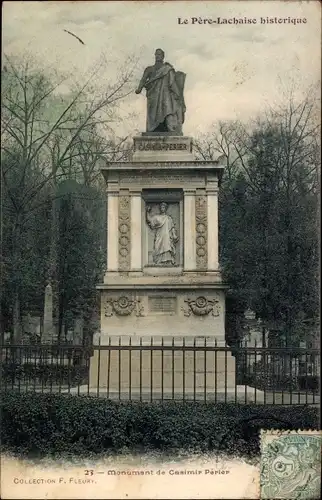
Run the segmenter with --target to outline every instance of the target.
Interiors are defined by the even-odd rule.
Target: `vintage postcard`
[[[319,233],[321,134],[321,24],[321,4],[317,1],[150,1],[3,1],[2,50],[0,250],[1,414],[1,499],[293,499],[312,500],[319,497],[320,441]]]

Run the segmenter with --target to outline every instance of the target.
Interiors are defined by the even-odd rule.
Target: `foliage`
[[[66,332],[70,326],[72,329],[74,319],[81,316],[85,319],[85,323],[91,320],[93,311],[96,307],[97,300],[95,286],[101,277],[105,262],[105,246],[102,240],[106,227],[105,208],[105,203],[100,193],[94,188],[69,182],[64,190],[60,187],[60,196],[58,200],[58,206],[59,224],[57,250],[57,273],[59,308],[59,339],[63,336],[62,327],[64,322]]]
[[[2,403],[2,449],[22,454],[37,455],[47,455],[67,452],[77,455],[84,455],[124,450],[161,450],[168,451],[181,449],[220,452],[233,455],[251,455],[259,453],[259,428],[292,429],[303,429],[318,427],[318,410],[311,407],[293,406],[291,413],[289,407],[275,406],[166,402],[160,403],[120,402],[115,403],[104,399],[82,396],[4,393]]]
[[[220,158],[226,165],[219,194],[220,260],[224,278],[230,287],[227,303],[227,325],[228,341],[233,345],[245,332],[242,315],[246,309],[251,308],[262,321],[263,328],[277,331],[295,345],[313,332],[318,321],[318,215],[318,171],[320,163],[319,152],[319,124],[316,119],[317,100],[313,92],[301,101],[296,101],[293,95],[287,96],[282,106],[266,110],[258,120],[245,125],[239,122],[219,123],[212,132],[200,138],[194,146],[199,157],[207,160]]]
[[[82,284],[88,279],[88,288],[93,286],[102,266],[96,251],[101,245],[97,235],[101,226],[91,227],[99,218],[95,213],[95,200],[100,198],[101,186],[99,168],[101,157],[119,159],[128,154],[127,138],[117,138],[112,128],[116,122],[119,102],[130,92],[131,64],[113,80],[104,81],[104,86],[99,88],[99,67],[89,74],[87,80],[79,84],[68,80],[41,65],[24,53],[21,58],[5,57],[6,61],[2,74],[1,152],[2,214],[3,227],[1,245],[0,329],[13,331],[15,341],[20,342],[22,331],[22,315],[26,312],[42,313],[45,286],[50,280],[54,294],[54,312],[57,320],[60,313],[60,323],[66,310],[58,312],[58,306],[66,288],[58,276],[58,217],[57,208],[58,186],[62,181],[73,180],[80,185],[97,188],[90,194],[94,199],[90,218],[80,215],[82,232],[88,243],[82,245],[82,249],[73,248],[74,255],[78,250],[78,262],[89,259],[93,266],[78,265],[78,273],[81,269]],[[90,320],[88,312],[93,303],[93,294],[79,292],[82,300],[86,302],[85,319]],[[75,212],[71,208],[65,217],[75,218]],[[89,239],[93,252],[89,252]]]
[[[64,385],[80,385],[86,383],[88,376],[89,366],[53,364],[42,363],[38,364],[28,363],[3,363],[1,366],[1,377],[3,385],[6,386],[21,384],[27,384],[31,386],[43,384]]]

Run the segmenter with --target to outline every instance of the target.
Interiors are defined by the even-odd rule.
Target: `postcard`
[[[321,456],[320,405],[319,268],[319,216],[321,137],[321,102],[320,3],[316,1],[91,1],[4,2],[2,19],[1,188],[1,271],[0,320],[1,342],[1,499],[292,499],[312,500],[319,497]]]

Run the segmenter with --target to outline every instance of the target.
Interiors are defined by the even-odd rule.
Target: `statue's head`
[[[168,207],[167,203],[163,202],[161,202],[160,205],[160,212],[162,213],[166,213]]]
[[[163,62],[165,55],[164,51],[162,49],[158,48],[157,50],[156,48],[155,54],[155,58],[156,62]]]

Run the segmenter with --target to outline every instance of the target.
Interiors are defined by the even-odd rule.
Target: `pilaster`
[[[115,235],[116,240],[118,235],[118,243],[119,271],[129,271],[131,263],[131,202],[129,192],[129,190],[122,189],[119,193],[119,201],[118,224],[118,230]]]
[[[209,241],[208,238],[208,231],[209,233],[208,224],[207,199],[204,189],[198,189],[196,194],[195,203],[195,211],[196,217],[195,221],[196,233],[196,266],[197,270],[203,271],[207,270]]]
[[[136,189],[134,190],[130,189],[131,215],[131,271],[142,271],[142,189]]]
[[[218,214],[218,179],[214,180],[208,181],[206,189],[207,201],[208,234],[208,264],[207,262],[208,271],[214,271],[218,270],[219,266],[219,257]]]
[[[118,241],[116,236],[118,233],[118,223],[119,203],[119,199],[118,182],[112,182],[107,184],[106,190],[107,196],[107,272],[114,271],[118,271]]]
[[[196,228],[195,219],[196,215],[195,204],[196,189],[184,189],[184,205],[183,209],[184,215],[184,271],[191,271],[196,269]]]

